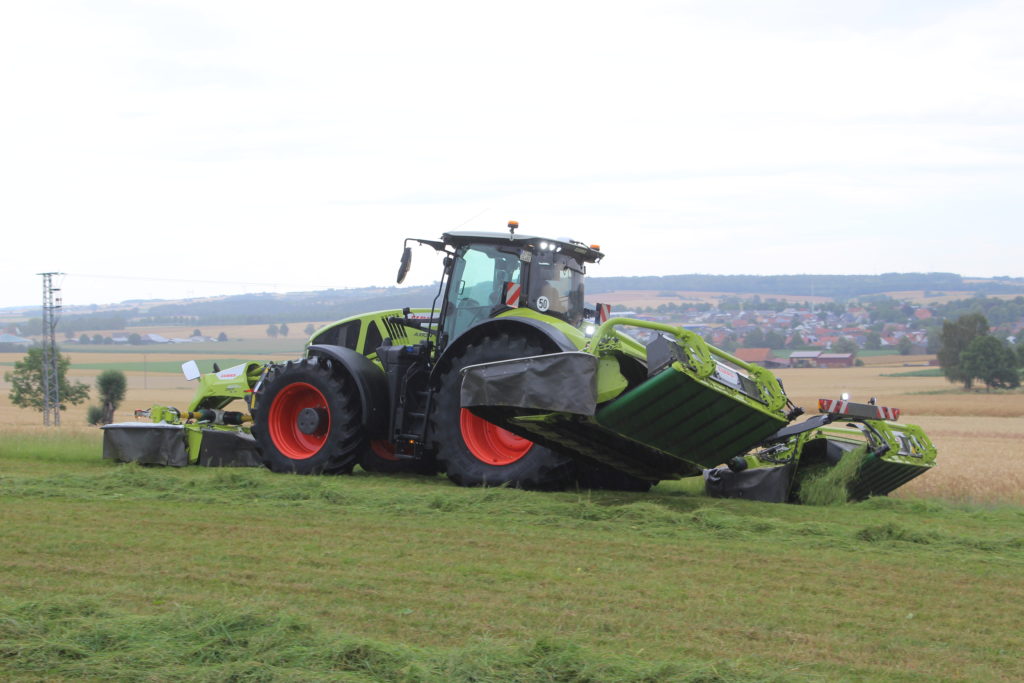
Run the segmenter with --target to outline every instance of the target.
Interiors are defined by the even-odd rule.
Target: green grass
[[[844,455],[837,465],[833,467],[821,469],[818,473],[808,475],[801,485],[798,494],[801,502],[810,505],[840,505],[846,503],[849,496],[849,485],[856,477],[864,461],[869,455],[867,444],[855,449]]]
[[[442,478],[354,476],[316,478],[274,475],[262,470],[164,469],[104,463],[98,435],[4,438],[0,446],[0,679],[40,679],[502,681],[994,680],[1023,678],[1018,605],[1024,602],[1024,509],[888,499],[824,507],[776,505],[703,498],[689,485],[661,484],[649,494],[574,491],[555,493],[456,488]]]
[[[880,376],[887,377],[944,377],[943,370],[940,368],[928,368],[926,369],[900,372],[896,373],[884,373]]]

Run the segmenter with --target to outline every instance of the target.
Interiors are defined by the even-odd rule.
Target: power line
[[[275,282],[276,283],[262,282],[224,281],[219,280],[162,278],[143,276],[127,276],[74,273],[69,273],[70,276],[108,280],[118,280],[142,282],[167,282],[183,284],[206,284],[273,287],[292,286],[312,287],[331,288],[326,285],[317,285]]]

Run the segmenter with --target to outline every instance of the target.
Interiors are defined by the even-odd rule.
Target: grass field
[[[114,678],[137,679],[602,681],[607,680],[1013,680],[1022,677],[1017,606],[1024,597],[1024,511],[1016,507],[972,507],[934,502],[883,499],[831,509],[708,500],[677,484],[661,485],[648,495],[587,492],[539,493],[502,489],[459,489],[438,478],[389,478],[364,474],[335,478],[280,477],[261,470],[160,469],[100,462],[94,433],[18,437],[0,449],[0,493],[4,500],[0,540],[0,677],[36,679]]]
[[[903,357],[878,358],[862,368],[779,372],[791,396],[811,411],[817,398],[846,392],[904,409],[904,420],[923,425],[939,448],[939,466],[886,499],[833,507],[784,506],[704,498],[694,481],[660,483],[650,494],[573,491],[558,493],[456,488],[442,478],[354,476],[311,478],[274,475],[261,470],[170,469],[117,466],[101,460],[101,432],[84,424],[85,406],[69,408],[58,431],[42,429],[39,414],[10,407],[5,384],[0,392],[0,679],[459,681],[641,681],[1022,680],[1020,604],[1024,604],[1024,393],[964,393],[937,377],[901,376]],[[181,375],[128,368],[129,396],[117,417],[156,402],[184,406],[192,393]],[[137,356],[74,351],[72,375],[90,384],[98,371],[84,366],[137,363]],[[147,354],[146,363],[180,363],[181,359]]]

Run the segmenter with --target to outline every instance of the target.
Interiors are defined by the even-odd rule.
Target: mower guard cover
[[[103,457],[123,463],[136,462],[141,464],[183,467],[192,464],[214,467],[261,467],[263,463],[254,437],[242,430],[190,423],[179,424],[126,422],[102,426],[104,433]]]
[[[200,425],[189,424],[185,426],[190,440],[189,452],[197,457],[195,464],[208,467],[262,467],[263,463],[257,443],[252,435],[246,432],[229,429],[205,428]],[[192,440],[198,440],[198,446]]]
[[[597,402],[597,379],[598,357],[582,352],[566,352],[467,366],[462,372],[461,405],[465,408],[489,406],[500,406],[590,416],[594,415]]]
[[[187,466],[189,462],[183,425],[126,422],[104,425],[103,458],[123,462],[137,462],[141,464],[160,465],[179,467]]]
[[[756,501],[781,503],[787,501],[796,467],[796,461],[781,466],[754,468],[735,472],[726,467],[707,469],[703,473],[706,491],[710,497],[732,498],[742,498]]]

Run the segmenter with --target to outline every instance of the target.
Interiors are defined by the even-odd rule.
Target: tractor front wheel
[[[313,357],[273,368],[268,375],[253,410],[254,419],[253,432],[259,446],[264,464],[273,471],[303,474],[333,474],[350,472],[364,451],[370,448],[361,419],[358,396],[348,380],[333,373],[328,362]]]
[[[540,355],[547,351],[538,344],[518,336],[504,334],[485,337],[470,345],[451,359],[442,376],[432,415],[432,426],[439,464],[453,482],[462,486],[509,485],[521,488],[542,489],[562,488],[571,481],[573,470],[571,459],[508,431],[461,407],[461,370],[470,365]]]

